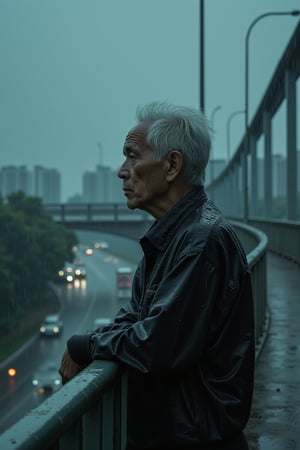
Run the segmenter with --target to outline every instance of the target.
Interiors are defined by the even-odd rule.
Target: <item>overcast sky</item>
[[[62,201],[82,190],[82,173],[87,170],[94,170],[99,162],[117,169],[122,161],[122,146],[125,135],[134,124],[135,109],[138,104],[158,100],[199,108],[199,0],[0,0],[0,166],[25,164],[30,170],[35,165],[58,169],[62,175]],[[205,0],[205,112],[210,120],[216,106],[222,106],[214,115],[215,136],[213,153],[215,158],[225,158],[227,153],[227,138],[226,127],[229,115],[245,107],[245,38],[248,27],[257,16],[266,12],[300,9],[300,1],[294,0]],[[297,24],[298,18],[286,16],[264,18],[254,26],[250,37],[249,70],[250,118],[254,113],[279,60]],[[273,137],[276,151],[283,152],[285,141],[284,106],[276,116]],[[244,132],[244,117],[241,113],[232,120],[230,136],[232,151],[236,148]],[[298,104],[300,90],[298,81]]]

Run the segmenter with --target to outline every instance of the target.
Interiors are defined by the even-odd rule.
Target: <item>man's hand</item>
[[[62,384],[64,384],[70,380],[86,367],[86,365],[80,365],[73,361],[70,356],[68,350],[66,349],[64,353],[61,361],[61,365],[59,369],[59,374],[61,375],[62,379]]]

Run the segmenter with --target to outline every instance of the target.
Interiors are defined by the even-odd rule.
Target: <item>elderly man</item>
[[[151,214],[156,220],[140,241],[144,255],[135,273],[131,299],[126,306],[122,307],[111,325],[87,335],[76,335],[69,338],[62,360],[60,371],[64,382],[72,378],[85,366],[95,359],[106,359],[118,362],[128,370],[128,450],[186,450],[190,449],[213,450],[243,450],[249,448],[243,431],[249,417],[252,397],[254,369],[254,326],[251,282],[244,251],[231,225],[207,197],[204,188],[205,169],[209,158],[211,145],[210,130],[205,117],[201,112],[186,107],[174,106],[163,103],[151,103],[137,109],[137,125],[129,131],[123,147],[124,161],[118,174],[123,181],[123,188],[129,209],[139,208]]]

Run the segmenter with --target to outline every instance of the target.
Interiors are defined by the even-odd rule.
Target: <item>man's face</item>
[[[138,208],[147,211],[157,218],[157,214],[160,209],[164,196],[168,189],[168,184],[166,180],[166,160],[158,161],[153,160],[154,152],[146,143],[146,134],[149,124],[147,123],[142,123],[131,130],[126,137],[123,149],[125,160],[120,169],[118,175],[123,181],[123,187],[124,193],[127,198],[127,204],[130,209]]]

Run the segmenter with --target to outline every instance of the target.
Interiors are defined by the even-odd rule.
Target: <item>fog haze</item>
[[[138,104],[156,100],[165,101],[199,108],[199,0],[72,0],[0,0],[0,48],[1,60],[0,83],[0,165],[25,165],[30,169],[35,165],[57,168],[62,174],[62,201],[82,190],[82,173],[87,170],[94,170],[99,162],[117,169],[122,161],[122,147],[125,134],[134,124],[135,109]],[[247,28],[256,17],[266,12],[299,9],[299,0],[206,0],[205,5],[205,112],[209,119],[217,105],[221,106],[214,118],[215,135],[213,153],[215,158],[226,158],[226,122],[232,112],[244,109],[245,99],[245,39]],[[257,24],[251,33],[249,66],[250,120],[259,103],[260,99],[297,24],[298,18],[282,16],[265,18]],[[273,136],[275,151],[282,152],[285,145],[285,126],[281,110],[277,118]],[[232,121],[231,142],[234,150],[244,133],[244,119],[241,114]],[[299,105],[299,81],[297,99]]]

